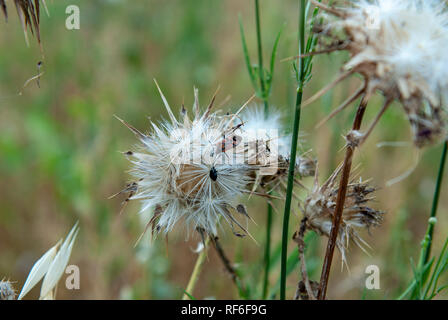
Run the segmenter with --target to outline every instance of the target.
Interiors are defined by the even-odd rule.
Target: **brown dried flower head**
[[[275,190],[281,195],[285,194],[288,171],[290,165],[291,135],[285,133],[281,119],[283,116],[279,110],[272,108],[267,115],[262,106],[257,106],[250,108],[246,108],[242,113],[241,118],[244,124],[237,132],[242,135],[249,131],[260,133],[260,129],[265,131],[253,142],[257,146],[252,146],[252,150],[257,150],[257,161],[253,164],[263,167],[263,157],[277,157],[276,170],[272,171],[272,166],[266,170],[261,170],[253,171],[251,177],[253,181],[249,187],[253,192],[257,190],[264,193],[268,193]],[[297,156],[296,161],[295,172],[296,184],[300,185],[299,179],[305,177],[310,177],[315,175],[316,161],[310,157],[308,151]],[[269,134],[270,130],[278,131],[278,136],[273,137]]]
[[[351,240],[364,251],[370,246],[358,235],[357,229],[369,229],[380,225],[382,221],[382,217],[383,213],[374,209],[369,206],[369,202],[374,199],[373,194],[376,189],[360,178],[357,182],[353,180],[349,183],[337,240],[337,246],[341,253],[343,262],[346,263],[346,253]],[[308,195],[303,204],[302,210],[306,220],[306,228],[314,231],[321,235],[329,236],[331,231],[333,218],[336,205],[336,200],[338,192],[338,177],[341,170],[341,167],[336,170],[322,186],[319,186],[316,174],[314,188]]]
[[[316,53],[326,53],[334,51],[347,50],[350,55],[349,61],[344,65],[342,74],[324,90],[320,92],[319,96],[353,73],[359,73],[364,79],[364,85],[337,110],[341,110],[361,96],[368,98],[378,90],[385,96],[385,103],[378,117],[379,118],[393,101],[400,101],[411,124],[415,144],[419,147],[432,143],[441,138],[445,138],[447,121],[445,116],[446,102],[448,95],[448,64],[445,56],[448,51],[448,17],[446,3],[440,0],[378,0],[374,1],[362,0],[351,1],[352,6],[328,7],[313,0],[311,1],[326,12],[321,15],[321,22],[314,26],[322,50]]]

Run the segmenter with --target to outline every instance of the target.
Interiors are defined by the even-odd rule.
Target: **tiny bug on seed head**
[[[212,167],[209,174],[211,179],[214,181],[216,181],[218,176],[218,175],[217,171],[215,167]]]

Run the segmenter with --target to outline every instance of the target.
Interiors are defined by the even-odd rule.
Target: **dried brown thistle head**
[[[445,57],[448,47],[448,18],[446,2],[439,0],[383,0],[373,1],[355,0],[348,2],[352,4],[338,7],[328,7],[316,1],[311,1],[325,12],[314,26],[314,32],[318,37],[321,50],[315,53],[328,53],[334,51],[348,51],[350,58],[343,68],[343,73],[326,88],[320,91],[311,101],[319,97],[351,74],[358,73],[364,78],[364,84],[357,92],[337,109],[335,113],[340,111],[363,95],[365,100],[378,91],[385,97],[385,103],[377,118],[368,133],[393,101],[400,102],[411,124],[414,142],[417,147],[422,147],[446,137],[447,130],[446,105],[448,98],[448,64]]]
[[[346,264],[346,252],[351,241],[360,247],[364,252],[368,245],[357,233],[356,229],[369,229],[380,225],[382,221],[382,217],[383,213],[370,207],[369,204],[374,198],[373,193],[377,190],[361,179],[358,181],[353,180],[349,183],[337,240],[337,246],[342,255],[342,259]],[[336,205],[338,190],[338,177],[341,170],[341,167],[336,170],[322,186],[319,186],[316,175],[314,188],[308,195],[303,204],[302,210],[306,221],[306,228],[314,231],[321,235],[329,236],[331,231],[333,218]]]
[[[264,192],[269,193],[274,190],[282,193],[286,190],[286,186],[290,161],[289,157],[279,155],[276,170],[274,174],[261,175],[259,171],[253,173],[253,179],[252,190],[262,189]],[[295,181],[297,185],[301,185],[299,178],[314,176],[316,168],[316,161],[304,154],[305,155],[298,156],[296,160],[295,171]]]

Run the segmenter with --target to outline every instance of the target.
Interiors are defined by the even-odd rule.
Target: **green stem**
[[[295,111],[290,158],[288,177],[288,181],[286,193],[285,207],[283,221],[282,242],[281,265],[280,292],[280,299],[285,301],[286,285],[286,275],[287,253],[287,248],[289,237],[288,230],[289,232],[289,222],[292,198],[292,194],[294,185],[294,175],[296,160],[301,113],[301,107],[303,95],[304,75],[305,75],[304,68],[304,64],[302,59],[299,59],[298,74],[298,84],[296,96]],[[305,13],[306,9],[305,4],[305,0],[300,0],[299,27],[299,55],[304,54],[305,42]]]
[[[268,100],[265,83],[264,76],[262,43],[260,22],[260,18],[259,1],[255,0],[256,31],[257,35],[258,63],[260,86],[260,90],[262,97],[264,105],[264,112],[265,118],[268,118],[269,108]],[[269,283],[270,257],[271,245],[271,241],[272,219],[273,211],[272,207],[268,202],[267,213],[266,240],[264,256],[264,272],[262,294],[262,299],[266,299],[268,291]]]
[[[269,277],[270,265],[271,239],[271,235],[273,215],[273,210],[272,205],[268,204],[267,216],[266,239],[265,249],[264,256],[264,269],[265,267],[264,273],[263,284],[262,299],[264,300],[267,298],[269,286]]]
[[[445,142],[443,147],[442,156],[441,154],[439,169],[436,184],[432,205],[429,223],[428,224],[428,228],[425,237],[423,241],[423,245],[420,258],[420,267],[423,267],[429,261],[432,243],[435,221],[434,221],[436,217],[441,188],[443,180],[443,176],[445,165],[447,153],[448,146],[448,142]]]
[[[199,276],[202,270],[203,265],[207,256],[207,253],[210,240],[208,236],[205,242],[204,247],[200,253],[195,264],[194,268],[189,280],[187,287],[183,296],[182,300],[188,300],[190,299],[189,295],[193,297],[193,292],[195,288],[199,278]]]
[[[448,148],[448,143],[446,140],[444,143],[442,154],[440,159],[440,163],[438,173],[434,194],[428,227],[422,243],[422,246],[418,266],[418,270],[422,270],[429,261],[432,243],[435,221],[443,178],[444,171],[446,160]],[[414,290],[417,284],[416,280],[414,279],[407,289],[398,297],[399,301],[403,299]]]

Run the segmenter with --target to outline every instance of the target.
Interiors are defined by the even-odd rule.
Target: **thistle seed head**
[[[274,107],[271,107],[268,114],[265,113],[264,106],[258,105],[253,105],[244,110],[241,115],[241,119],[245,125],[240,128],[244,131],[249,132],[258,132],[258,138],[267,141],[274,139],[278,146],[278,155],[285,157],[290,154],[290,136],[285,134],[284,126],[282,122],[283,116],[281,112]],[[272,136],[272,132],[276,132],[276,136]]]
[[[365,79],[365,95],[369,96],[379,90],[388,101],[398,100],[402,105],[411,125],[415,144],[419,147],[426,145],[446,136],[446,111],[448,95],[448,64],[445,57],[448,50],[448,13],[445,1],[439,0],[379,0],[373,1],[358,0],[351,1],[352,7],[340,7],[329,9],[322,16],[324,21],[314,29],[320,36],[320,44],[326,52],[346,49],[350,54],[350,60],[343,66],[346,73],[360,73]]]
[[[16,296],[16,294],[15,290],[12,285],[10,281],[3,280],[1,281],[0,282],[0,300],[15,300]]]
[[[147,225],[152,227],[153,232],[159,231],[170,232],[179,221],[184,221],[187,229],[201,230],[216,237],[220,218],[229,223],[235,235],[247,234],[247,230],[238,221],[234,216],[248,216],[246,212],[241,211],[238,200],[244,194],[249,192],[248,186],[258,171],[267,167],[264,159],[270,158],[269,137],[265,136],[259,137],[245,136],[242,127],[246,124],[240,120],[239,114],[228,114],[222,115],[217,112],[212,112],[213,99],[209,106],[204,112],[200,111],[198,93],[195,89],[194,115],[190,118],[186,110],[182,107],[180,119],[175,117],[163,94],[160,92],[170,119],[159,124],[151,123],[151,133],[145,134],[125,123],[136,135],[140,141],[140,145],[136,150],[124,153],[132,163],[131,173],[135,179],[123,192],[129,192],[129,200],[141,200],[142,206],[141,211],[154,210],[154,215]],[[236,227],[242,230],[237,232]]]
[[[369,229],[380,225],[382,221],[382,217],[383,213],[370,207],[369,203],[374,199],[373,194],[376,189],[360,178],[359,181],[351,181],[348,185],[347,193],[337,240],[337,246],[342,256],[343,262],[346,262],[346,251],[348,250],[350,241],[354,242],[357,245],[364,251],[368,245],[357,233],[356,229]],[[330,236],[331,228],[336,205],[338,190],[338,178],[340,171],[339,167],[322,186],[319,186],[316,176],[316,183],[312,192],[310,192],[304,202],[302,210],[306,218],[306,227],[316,232],[321,235]]]
[[[258,155],[271,156],[271,145],[274,139],[276,140],[277,160],[277,170],[268,174],[262,174],[258,171],[254,171],[252,176],[254,183],[250,186],[251,190],[256,190],[259,188],[269,192],[275,190],[282,194],[284,194],[290,161],[291,141],[291,135],[286,134],[281,120],[283,117],[279,110],[271,108],[266,116],[263,106],[255,106],[251,108],[245,109],[241,116],[244,126],[240,127],[243,136],[245,132],[261,132],[262,134],[257,136],[257,145]],[[296,162],[295,173],[300,177],[307,177],[314,176],[316,165],[316,161],[312,159],[305,153],[296,157]],[[274,137],[270,134],[271,130],[277,131],[277,135]]]

